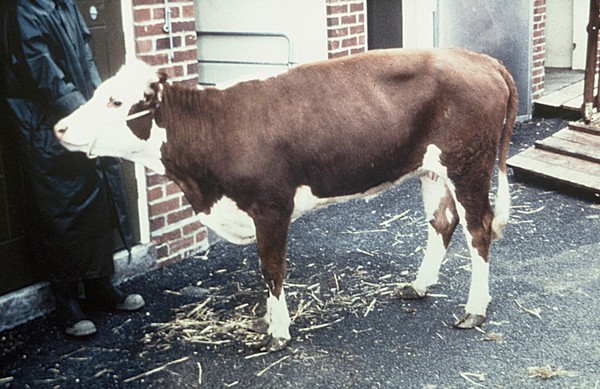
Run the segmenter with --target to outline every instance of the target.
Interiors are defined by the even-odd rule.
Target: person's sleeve
[[[78,90],[75,85],[65,80],[65,75],[53,59],[50,53],[49,46],[41,30],[39,21],[30,13],[19,11],[17,13],[17,25],[19,26],[21,37],[21,43],[24,56],[25,65],[28,71],[33,88],[39,89],[50,105],[55,108],[61,117],[66,116],[85,103],[86,99]]]

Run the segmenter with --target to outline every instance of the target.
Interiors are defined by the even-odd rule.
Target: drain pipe
[[[171,18],[172,12],[169,6],[169,0],[164,0],[165,14],[165,23],[163,26],[163,31],[169,34],[169,54],[168,58],[171,63],[174,58],[173,39],[172,22]]]

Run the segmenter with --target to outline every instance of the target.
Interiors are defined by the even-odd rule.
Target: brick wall
[[[329,58],[341,57],[365,51],[367,47],[366,38],[366,0],[327,0],[328,52]]]
[[[546,0],[535,0],[534,4],[533,19],[533,42],[532,75],[532,87],[531,92],[532,96],[532,100],[538,99],[544,91],[545,64],[546,46],[546,35],[545,31],[546,25]]]
[[[173,58],[170,58],[169,35],[162,30],[165,23],[165,9],[164,0],[133,0],[133,11],[136,51],[138,57],[148,64],[167,71],[170,77],[177,82],[184,82],[193,85],[197,85],[197,55],[195,26],[194,1],[182,0],[171,0],[169,4],[171,11],[171,16],[173,35]]]
[[[194,1],[174,0],[170,1],[173,36],[173,58],[170,58],[169,35],[162,30],[165,20],[165,11],[164,0],[133,0],[133,11],[136,53],[139,58],[158,69],[166,71],[172,81],[197,86],[197,57],[194,6]],[[156,244],[159,264],[165,264],[180,260],[201,249],[206,249],[206,230],[197,219],[192,209],[177,185],[163,176],[146,169],[148,205],[151,238]]]

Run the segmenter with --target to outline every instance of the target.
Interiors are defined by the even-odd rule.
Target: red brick
[[[165,10],[164,6],[159,8],[155,8],[153,11],[153,19],[158,20],[165,20]],[[171,12],[171,20],[176,19],[174,18],[179,18],[180,14],[180,10],[179,7],[175,6],[170,6]]]
[[[163,23],[154,23],[156,24],[142,25],[135,25],[135,36],[139,38],[139,37],[158,36],[162,36],[166,34],[163,30]]]
[[[195,63],[188,64],[187,67],[187,74],[190,75],[197,75],[198,71],[198,66],[197,62],[193,62]]]
[[[171,252],[177,252],[184,249],[188,248],[194,244],[194,239],[195,238],[187,236],[189,237],[185,237],[178,239],[174,240],[169,243],[169,247]]]
[[[348,27],[343,27],[341,28],[328,30],[328,37],[331,38],[346,36],[347,36],[349,31]]]
[[[169,63],[167,54],[154,54],[150,55],[140,55],[139,58],[144,62],[150,65],[151,66],[156,66],[165,65]]]
[[[136,52],[140,54],[150,52],[153,50],[153,41],[149,39],[146,39],[142,40],[136,40]]]
[[[142,5],[160,4],[164,4],[164,0],[133,0],[133,5],[134,7]]]
[[[169,224],[173,224],[185,219],[193,216],[195,214],[194,213],[191,207],[190,207],[185,208],[185,209],[171,213],[167,215],[167,223]]]
[[[168,245],[164,244],[164,245],[157,246],[156,250],[157,252],[157,258],[163,258],[168,256],[169,254],[169,249]]]
[[[188,235],[196,231],[200,230],[203,226],[201,222],[197,221],[195,221],[183,227],[182,228],[183,234]]]
[[[195,10],[193,5],[184,5],[182,8],[182,16],[185,18],[195,18]]]
[[[355,46],[358,44],[358,40],[357,37],[353,37],[351,38],[342,40],[342,47],[345,48],[353,46]]]
[[[180,209],[181,203],[179,198],[170,198],[172,199],[163,200],[156,203],[150,205],[150,212],[151,216],[160,215]]]
[[[151,10],[147,8],[142,8],[138,9],[133,10],[133,16],[134,22],[143,22],[150,21],[151,19]]]
[[[196,47],[197,41],[197,37],[195,31],[193,34],[189,34],[185,36],[185,45],[187,46],[191,46]]]
[[[195,239],[196,243],[199,243],[204,241],[207,237],[206,229],[196,234]]]
[[[156,50],[163,50],[170,49],[170,39],[167,37],[163,38],[161,38],[156,40]],[[173,48],[177,48],[181,47],[181,43],[182,41],[181,37],[177,36],[173,36]]]
[[[162,186],[158,186],[148,190],[147,193],[148,201],[151,202],[155,201],[163,197],[164,197],[163,187]]]
[[[344,57],[349,55],[349,53],[346,49],[345,51],[342,51],[333,53],[329,53],[329,58],[335,58]]]
[[[197,60],[197,51],[196,48],[184,51],[175,51],[174,56],[174,62],[179,62],[192,61]]]
[[[160,174],[154,173],[152,173],[147,175],[147,184],[149,188],[153,187],[157,185],[163,185],[170,181],[166,176]]]
[[[359,25],[350,27],[350,34],[361,34],[365,32],[365,28],[364,24]]]
[[[362,3],[358,3],[350,4],[350,12],[354,12],[363,11],[364,9],[364,3],[360,2]]]
[[[170,232],[158,235],[152,238],[157,242],[160,246],[160,244],[169,243],[169,246],[172,247],[170,243],[171,242],[177,239],[180,239],[182,235],[181,236],[181,231],[178,229]]]
[[[347,15],[341,17],[341,23],[342,25],[351,24],[355,24],[357,21],[356,15]]]
[[[156,217],[151,219],[150,222],[150,230],[152,231],[156,231],[160,229],[165,227],[165,217],[161,217],[163,216],[159,217]]]
[[[174,33],[182,32],[195,31],[195,22],[193,21],[185,21],[183,22],[176,22],[172,23],[172,28]]]
[[[327,20],[327,26],[329,27],[338,26],[340,23],[340,18],[338,17],[328,17]]]
[[[327,15],[344,14],[346,14],[348,11],[348,6],[346,5],[339,5],[335,6],[327,6]]]

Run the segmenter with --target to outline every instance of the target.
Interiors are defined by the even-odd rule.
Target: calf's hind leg
[[[428,238],[425,253],[414,282],[401,288],[397,293],[400,298],[412,299],[425,297],[429,287],[437,283],[441,265],[451,239],[459,220],[454,199],[448,187],[444,178],[438,176],[432,171],[420,177],[425,212],[428,222]]]
[[[456,328],[467,329],[481,326],[485,322],[487,308],[491,300],[489,289],[489,254],[492,237],[492,227],[493,214],[487,193],[487,187],[483,185],[478,189],[479,193],[464,194],[457,189],[456,195],[458,204],[457,209],[462,220],[463,227],[471,257],[472,270],[471,279],[467,303],[465,307],[465,316],[454,324]]]

